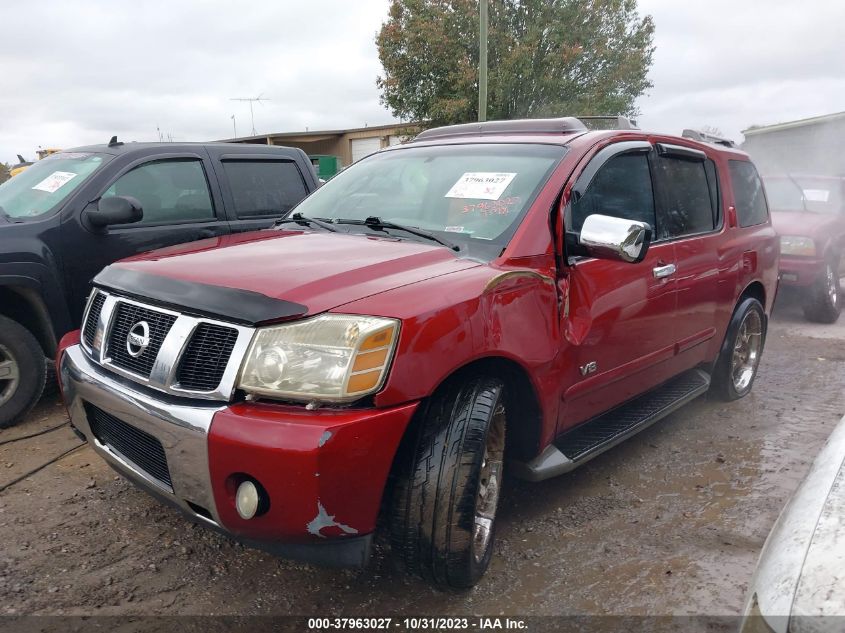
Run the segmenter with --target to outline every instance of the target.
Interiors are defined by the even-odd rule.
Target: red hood
[[[845,220],[841,215],[828,214],[799,210],[794,211],[780,210],[773,210],[771,214],[773,227],[779,235],[806,236],[804,237],[819,238],[826,237],[831,229],[835,226],[845,224]]]
[[[262,231],[205,240],[151,252],[118,262],[117,267],[179,280],[247,290],[307,306],[309,314],[319,313],[362,298],[423,280],[479,266],[479,262],[459,258],[447,248],[369,236],[310,232]]]

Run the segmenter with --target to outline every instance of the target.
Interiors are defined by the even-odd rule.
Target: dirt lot
[[[262,614],[334,615],[469,614],[737,614],[765,534],[837,421],[845,414],[845,317],[835,327],[805,324],[797,305],[780,304],[776,310],[758,380],[750,397],[728,405],[701,399],[573,473],[539,485],[508,480],[502,505],[497,552],[486,579],[474,590],[460,594],[444,594],[393,572],[383,541],[378,543],[373,561],[365,571],[329,570],[281,560],[244,548],[222,536],[192,524],[122,480],[86,447],[0,493],[0,608],[7,614]],[[78,443],[68,427],[38,437],[0,446],[0,487]],[[18,427],[0,433],[0,442],[58,424],[65,416],[58,400],[49,397]]]

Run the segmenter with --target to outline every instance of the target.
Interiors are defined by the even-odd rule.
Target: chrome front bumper
[[[221,527],[214,500],[209,473],[207,437],[214,415],[224,407],[217,403],[200,403],[193,401],[189,406],[179,403],[181,399],[160,395],[154,398],[121,381],[89,360],[79,344],[66,349],[60,361],[60,372],[64,395],[72,425],[85,435],[93,449],[116,470],[150,493],[177,506],[188,515],[213,526]],[[95,436],[89,423],[86,403],[94,406],[123,422],[149,434],[159,441],[164,449],[172,485],[160,481],[119,453],[116,449],[100,442]]]

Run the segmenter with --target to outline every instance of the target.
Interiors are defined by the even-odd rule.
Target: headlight
[[[254,336],[241,373],[239,387],[247,392],[271,397],[334,402],[351,401],[376,391],[381,387],[396,344],[399,322],[393,319],[366,316],[329,314],[297,322],[258,329]]]
[[[814,256],[816,252],[815,244],[811,238],[796,236],[782,236],[780,240],[781,246],[781,254],[787,255]]]

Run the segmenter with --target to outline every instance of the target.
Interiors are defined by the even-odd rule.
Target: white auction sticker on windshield
[[[828,190],[814,189],[804,189],[803,192],[806,200],[812,202],[828,202],[830,193]]]
[[[54,193],[60,188],[72,179],[78,175],[71,172],[56,171],[46,178],[31,188],[34,190],[44,191],[48,193]]]
[[[470,199],[498,200],[515,177],[517,173],[471,172],[463,174],[460,178],[445,195],[446,198]]]

